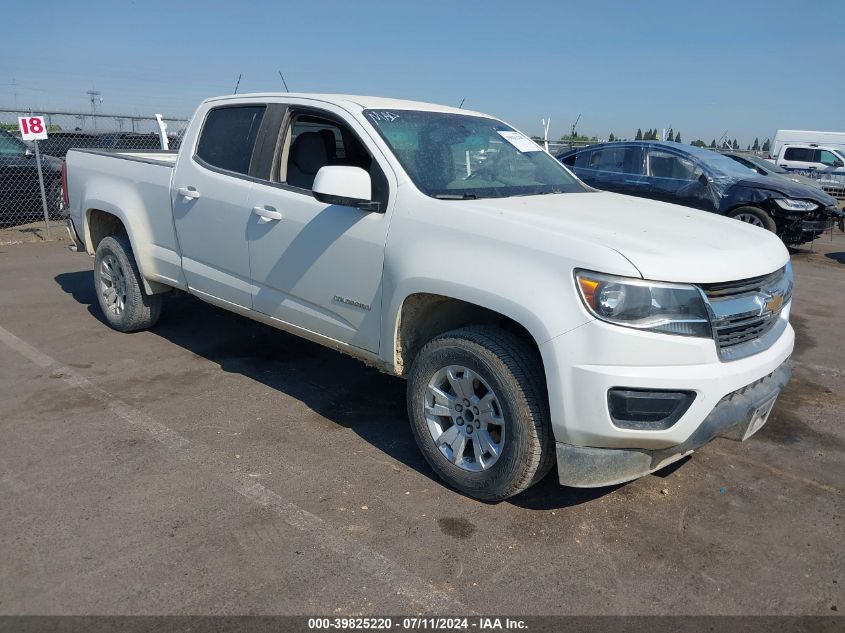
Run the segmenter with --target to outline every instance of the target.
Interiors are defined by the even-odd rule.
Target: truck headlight
[[[587,271],[576,271],[575,276],[579,292],[588,310],[599,319],[617,325],[649,331],[686,336],[711,337],[710,323],[706,306],[700,291],[694,286],[645,281],[640,279],[620,277]]]
[[[807,200],[782,198],[780,199],[777,198],[773,200],[778,206],[785,210],[792,211],[811,211],[817,209],[820,205],[814,202]]]

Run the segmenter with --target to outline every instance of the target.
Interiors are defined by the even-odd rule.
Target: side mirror
[[[841,161],[842,160],[838,160],[834,162],[833,167],[836,168],[840,168],[845,167],[845,162]]]
[[[356,207],[366,211],[382,212],[380,203],[372,201],[372,185],[369,173],[360,167],[348,166],[324,166],[316,174],[312,188],[312,193],[318,201],[328,204]]]
[[[24,157],[27,158],[31,158],[35,155],[34,154],[33,150],[26,148],[24,153]]]

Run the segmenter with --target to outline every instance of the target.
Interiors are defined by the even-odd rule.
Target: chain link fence
[[[820,187],[830,195],[840,200],[845,199],[845,173],[821,170],[798,170],[793,172],[815,181]]]
[[[67,213],[64,202],[62,175],[62,164],[69,149],[92,149],[108,151],[143,151],[163,149],[157,118],[131,115],[0,109],[0,229],[17,228],[33,225],[43,226],[47,217],[48,229],[64,223]],[[38,141],[37,160],[34,142],[22,142],[17,119],[32,115],[44,116],[49,138]],[[165,124],[169,149],[178,149],[188,121],[184,118],[162,117]],[[46,205],[44,209],[38,172],[38,159],[40,159]]]

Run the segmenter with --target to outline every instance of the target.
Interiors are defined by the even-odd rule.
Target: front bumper
[[[765,424],[775,400],[791,377],[791,368],[784,363],[768,376],[723,397],[689,438],[681,444],[663,449],[615,448],[580,447],[558,442],[556,451],[560,484],[576,487],[599,487],[617,484],[632,480],[660,469],[678,460],[717,437],[743,441]]]
[[[842,229],[842,219],[827,218],[822,220],[803,220],[801,224],[801,231],[815,233],[822,232],[826,232],[834,228],[834,226],[838,226]]]

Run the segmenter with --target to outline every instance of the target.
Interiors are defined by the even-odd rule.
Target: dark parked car
[[[821,190],[778,177],[760,175],[728,157],[711,150],[668,142],[647,141],[603,143],[563,153],[556,156],[583,181],[598,189],[660,200],[725,215],[776,232],[787,245],[797,245],[814,239],[837,223],[843,228],[843,215],[838,209],[836,200]]]
[[[5,131],[0,130],[0,227],[23,221],[33,221],[42,216],[42,207],[36,160],[33,152],[22,141]],[[63,160],[42,154],[42,170],[50,215],[54,218],[61,218],[65,213],[61,173]]]
[[[69,149],[100,149],[108,151],[133,151],[156,150],[161,149],[159,134],[149,133],[121,132],[109,131],[76,131],[61,131],[51,132],[46,140],[40,141],[40,148],[42,153],[57,157],[64,158]],[[170,150],[178,148],[178,137],[168,134]]]

